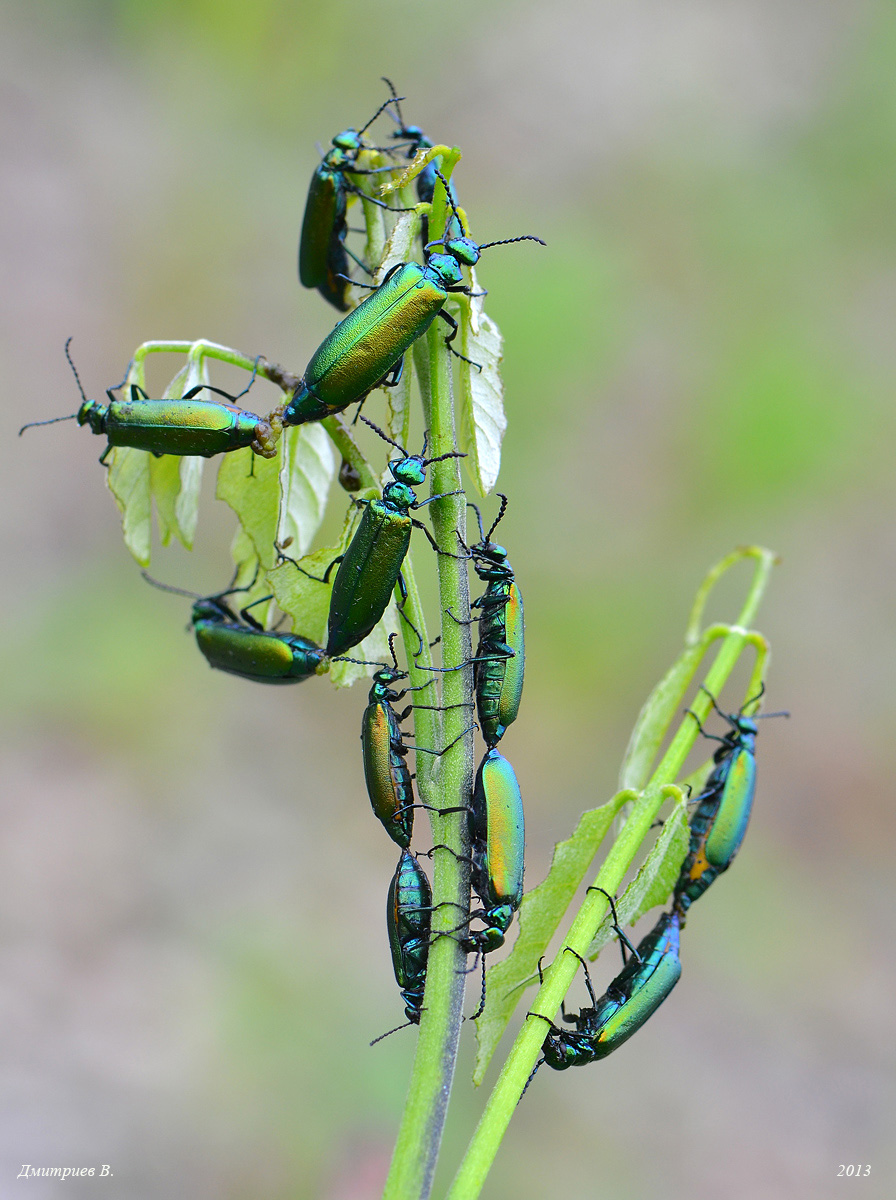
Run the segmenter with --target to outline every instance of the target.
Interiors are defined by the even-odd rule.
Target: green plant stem
[[[516,1107],[540,1053],[547,1026],[537,1015],[526,1018],[502,1070],[445,1200],[474,1200],[478,1196]],[[666,799],[679,790],[668,785],[679,774],[699,732],[695,720],[684,721],[640,797],[635,801],[621,832],[597,874],[595,885],[615,895]],[[765,641],[746,627],[754,617],[776,558],[771,552],[752,546],[727,557],[703,582],[688,624],[688,640],[699,639],[699,623],[709,591],[721,574],[742,557],[755,557],[758,561],[756,572],[736,625],[730,626],[703,684],[715,695],[721,690],[746,645]],[[574,954],[560,953],[547,971],[544,983],[532,1003],[530,1011],[552,1021],[580,966]],[[609,905],[601,893],[589,891],[563,943],[584,956]],[[712,706],[708,696],[702,695],[693,708],[701,722]]]
[[[448,848],[435,851],[433,878],[433,940],[429,955],[423,1013],[407,1099],[384,1196],[390,1200],[424,1199],[431,1191],[453,1077],[462,1017],[465,957],[455,936],[442,936],[462,925],[469,912],[469,867],[460,857],[469,854],[465,811],[432,814],[433,841]],[[462,555],[466,512],[458,459],[452,458],[431,465],[431,494],[446,497],[428,505],[436,541],[442,551],[438,559],[442,660],[448,668],[470,660],[469,595],[466,562]],[[442,675],[443,745],[455,744],[440,757],[416,764],[420,800],[441,809],[464,809],[471,795],[473,766],[472,709],[472,669],[469,665]],[[427,335],[428,371],[419,371],[428,434],[428,455],[434,458],[457,449],[451,386],[451,363],[444,344],[444,333],[437,320]],[[424,713],[414,713],[419,744],[425,745],[416,722]]]

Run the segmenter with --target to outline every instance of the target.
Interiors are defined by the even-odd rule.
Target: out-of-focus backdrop
[[[370,1051],[367,1041],[401,1019],[384,930],[385,892],[397,855],[370,814],[356,749],[364,686],[336,695],[324,681],[270,690],[210,672],[185,630],[189,604],[147,589],[127,552],[97,458],[103,444],[71,423],[14,436],[23,421],[74,412],[79,400],[61,349],[68,335],[89,396],[120,379],[134,346],[151,337],[209,337],[302,369],[336,314],[296,282],[294,250],[316,143],[368,119],[394,78],[408,119],[464,151],[456,182],[481,239],[537,232],[549,245],[498,249],[481,264],[491,313],[505,332],[508,433],[500,485],[513,501],[501,530],[525,592],[530,653],[523,711],[504,742],[521,778],[528,815],[528,881],[536,883],[581,810],[610,797],[631,725],[648,690],[677,654],[693,592],[708,565],[737,544],[759,541],[783,556],[758,622],[775,647],[768,705],[794,714],[761,729],[759,798],[738,864],[691,914],[679,989],[639,1036],[604,1064],[561,1075],[542,1070],[516,1116],[485,1193],[493,1200],[612,1196],[617,1200],[793,1200],[894,1195],[893,690],[893,371],[896,359],[896,25],[891,5],[860,0],[714,0],[453,4],[59,0],[1,7],[3,571],[0,869],[0,1196],[364,1200],[380,1193],[414,1046],[409,1030]],[[226,584],[231,518],[208,490],[195,555],[166,550],[152,564],[161,579],[210,592]],[[465,1037],[444,1160],[454,1163],[486,1094],[471,1090],[472,1030]],[[23,1165],[111,1166],[111,1180],[16,1180]],[[871,1165],[861,1182],[837,1178],[841,1164]]]

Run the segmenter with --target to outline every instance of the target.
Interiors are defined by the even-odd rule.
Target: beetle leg
[[[442,309],[437,314],[447,322],[451,328],[451,332],[445,337],[445,344],[451,353],[470,365],[474,366],[481,372],[482,366],[461,354],[450,344],[456,336],[459,327],[456,321],[447,313]]]

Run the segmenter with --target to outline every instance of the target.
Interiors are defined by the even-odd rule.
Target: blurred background
[[[408,120],[463,150],[456,185],[481,240],[537,232],[549,246],[496,249],[479,273],[505,337],[508,430],[500,486],[512,499],[501,530],[526,597],[529,658],[524,708],[505,741],[527,800],[529,885],[537,882],[582,809],[609,799],[639,705],[679,651],[688,609],[704,570],[735,545],[759,541],[783,557],[757,623],[775,648],[767,705],[794,715],[761,728],[759,797],[743,855],[687,924],[682,984],[638,1038],[599,1067],[538,1077],[514,1120],[484,1194],[494,1200],[582,1197],[761,1200],[894,1195],[893,725],[893,369],[896,364],[896,16],[891,5],[863,0],[676,0],[408,3],[167,0],[41,0],[0,6],[3,437],[2,816],[0,843],[0,1196],[361,1200],[380,1195],[413,1052],[413,1032],[366,1045],[401,1018],[383,920],[395,849],[372,822],[356,747],[365,689],[264,689],[209,670],[185,630],[189,603],[148,589],[121,541],[117,512],[96,461],[103,444],[72,424],[15,435],[23,421],[74,412],[79,399],[61,348],[68,335],[88,396],[119,380],[134,348],[149,337],[210,338],[302,369],[336,314],[296,282],[295,246],[316,144],[370,117],[394,79]],[[232,518],[213,498],[211,469],[194,557],[172,549],[153,557],[158,578],[208,593],[226,585]],[[437,1192],[444,1189],[488,1093],[471,1088],[472,1030],[465,1034]],[[111,1180],[16,1180],[22,1165],[111,1165]],[[748,576],[744,570],[713,615],[732,615]],[[872,1166],[860,1184],[837,1178],[841,1163]],[[603,959],[594,976],[603,987],[617,964]]]

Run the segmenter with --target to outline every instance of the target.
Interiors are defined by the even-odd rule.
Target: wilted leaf
[[[280,478],[283,500],[277,537],[281,544],[288,538],[292,538],[291,546],[297,558],[307,552],[322,521],[331,484],[337,468],[337,463],[330,438],[320,424],[309,423],[285,431],[281,444],[285,443]]]
[[[252,542],[259,560],[264,568],[272,567],[276,557],[275,543],[280,516],[280,479],[283,439],[281,439],[276,457],[268,459],[255,455],[251,449],[245,448],[223,455],[217,476],[216,497],[226,502],[234,511],[240,523]]]
[[[395,266],[414,259],[414,243],[419,234],[420,215],[412,210],[398,214],[394,227],[386,243],[383,257],[374,279],[374,283],[379,286],[389,271]]]
[[[205,459],[201,456],[165,455],[159,458],[149,455],[150,489],[155,505],[160,539],[163,545],[168,545],[173,534],[188,549],[192,548],[198,516],[198,504]],[[209,381],[205,360],[190,360],[175,376],[164,390],[162,399],[179,399],[192,388]]]
[[[149,567],[151,554],[151,520],[150,455],[145,452],[125,447],[114,447],[107,457],[108,468],[106,482],[121,512],[123,536],[126,546],[141,566]],[[129,397],[131,384],[143,388],[145,384],[145,372],[142,361],[132,361],[122,388],[122,394]]]
[[[503,339],[497,326],[483,310],[481,297],[475,297],[460,306],[461,353],[482,368],[461,364],[460,373],[461,425],[461,447],[468,455],[464,465],[482,497],[489,494],[495,485],[499,473],[501,445],[507,423],[503,405],[503,386],[499,371],[502,354]],[[473,291],[479,291],[474,274]]]

